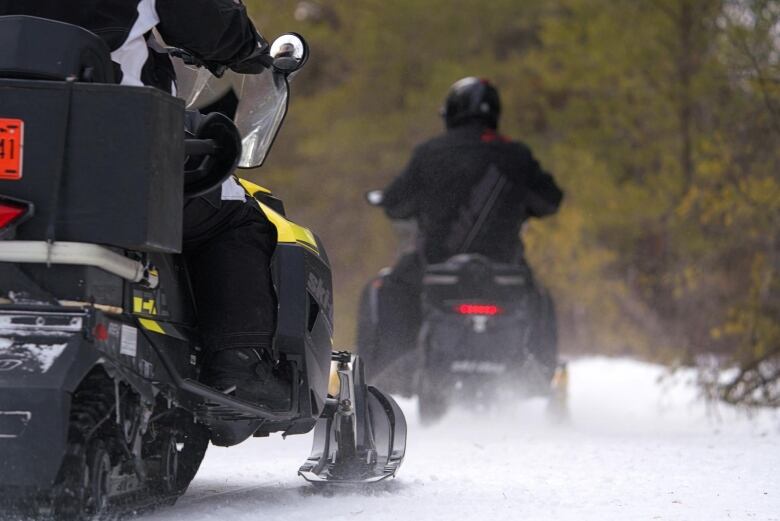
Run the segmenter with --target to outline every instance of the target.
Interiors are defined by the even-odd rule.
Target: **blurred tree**
[[[560,216],[530,225],[526,231],[530,261],[554,292],[560,313],[564,351],[630,353],[663,360],[690,363],[706,352],[750,366],[780,347],[780,133],[780,3],[774,0],[505,0],[350,1],[247,1],[267,38],[289,29],[305,34],[312,47],[312,61],[294,82],[291,112],[265,168],[251,175],[281,194],[293,217],[316,228],[328,246],[337,284],[337,343],[352,345],[356,302],[362,285],[377,269],[392,262],[395,240],[382,214],[363,203],[363,191],[385,185],[402,169],[413,145],[441,130],[437,110],[450,83],[466,75],[488,76],[500,87],[505,107],[501,130],[530,144],[568,192]]]

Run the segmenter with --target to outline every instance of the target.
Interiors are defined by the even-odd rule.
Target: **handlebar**
[[[185,154],[188,156],[200,156],[209,155],[217,153],[220,149],[218,142],[214,139],[185,139]]]
[[[191,133],[193,138],[184,140],[184,148],[187,159],[184,166],[185,182],[184,190],[186,197],[194,197],[218,187],[235,170],[241,151],[241,139],[234,123],[223,114],[216,112],[194,118]]]

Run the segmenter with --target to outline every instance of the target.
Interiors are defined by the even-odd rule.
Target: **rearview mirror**
[[[270,51],[270,55],[273,59],[273,67],[278,71],[287,74],[297,71],[306,63],[309,53],[308,46],[305,40],[299,35],[295,33],[288,33],[282,35],[275,40],[271,46]]]

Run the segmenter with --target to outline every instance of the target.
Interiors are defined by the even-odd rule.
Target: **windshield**
[[[239,101],[235,122],[242,137],[242,154],[238,166],[242,168],[250,168],[260,166],[268,153],[287,112],[289,90],[286,76],[282,74],[273,73],[269,71],[259,75],[243,75],[241,85],[237,93]]]
[[[242,153],[237,166],[244,168],[252,168],[261,166],[271,147],[287,111],[289,89],[285,75],[268,71],[255,75],[243,75],[228,71],[221,78],[217,78],[204,68],[194,69],[184,65],[176,59],[178,96],[184,100],[188,109],[201,109],[216,101],[232,89],[239,100],[235,118],[235,122],[242,139]]]

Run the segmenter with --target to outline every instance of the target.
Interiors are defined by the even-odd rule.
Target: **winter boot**
[[[275,411],[289,410],[291,405],[291,395],[292,387],[289,376],[277,367],[265,351],[258,348],[242,348],[223,349],[214,353],[210,358],[202,376],[202,381],[207,385],[243,400],[263,405]]]

